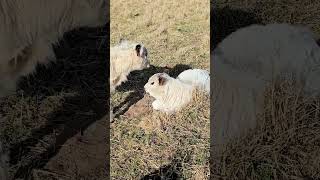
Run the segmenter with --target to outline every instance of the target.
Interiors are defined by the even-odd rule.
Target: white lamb
[[[92,27],[101,26],[107,23],[107,14],[106,0],[83,0],[79,1],[69,0],[35,0],[31,1],[21,0],[2,0],[0,3],[0,63],[0,97],[5,96],[9,93],[15,90],[17,81],[20,77],[34,72],[37,63],[47,65],[51,60],[55,60],[55,56],[52,48],[52,44],[57,42],[65,32],[81,27]]]
[[[189,69],[184,71],[178,75],[177,79],[189,84],[193,85],[193,86],[205,91],[208,93],[210,93],[210,74],[208,71],[201,69]]]
[[[263,94],[266,86],[276,78],[281,77],[295,79],[304,84],[306,93],[312,95],[320,92],[320,49],[316,42],[316,36],[308,29],[301,26],[297,26],[286,24],[270,24],[268,25],[253,25],[240,29],[233,33],[223,40],[213,52],[213,58],[212,56],[215,78],[212,87],[214,115],[213,124],[214,130],[213,140],[215,145],[223,144],[228,140],[248,131],[256,126],[256,116],[262,112],[262,107],[264,99]]]
[[[194,87],[191,85],[171,77],[167,74],[165,73],[156,73],[150,77],[148,81],[145,85],[144,88],[146,92],[156,99],[152,104],[153,109],[162,111],[166,113],[171,114],[179,110],[191,101]]]
[[[146,48],[142,43],[138,43],[127,41],[128,40],[121,39],[118,45],[115,46],[110,48],[110,91],[113,92],[117,86],[122,85],[120,84],[126,81],[127,81],[127,77],[130,73],[131,72],[135,70],[141,70],[149,67],[150,65],[148,58],[148,52]]]

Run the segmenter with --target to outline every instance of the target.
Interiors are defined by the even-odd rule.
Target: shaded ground
[[[106,129],[107,116],[94,123],[82,136],[79,132],[72,138],[67,141],[60,150],[58,154],[54,157],[45,165],[44,169],[60,174],[63,174],[71,179],[90,179],[94,180],[107,179],[108,172],[106,167],[107,163],[106,154],[107,156],[107,149],[106,145],[107,140]]]
[[[100,151],[95,152],[99,160],[92,159],[90,165],[85,161],[79,162],[72,162],[72,159],[79,159],[80,148],[90,156],[90,152],[95,151],[93,146],[86,146],[82,143],[77,142],[79,133],[83,132],[87,127],[103,117],[107,112],[107,98],[108,92],[106,92],[108,77],[107,69],[108,65],[105,59],[107,55],[107,25],[103,28],[83,28],[70,32],[65,35],[64,40],[60,42],[59,46],[55,46],[55,50],[58,60],[47,68],[39,66],[36,73],[22,79],[19,84],[19,88],[16,95],[2,99],[0,108],[5,120],[1,122],[1,140],[5,142],[6,148],[10,150],[12,174],[17,178],[29,178],[35,168],[39,172],[46,172],[55,171],[55,166],[62,158],[72,171],[77,166],[79,172],[83,172],[82,176],[93,172],[89,168],[95,168],[93,164],[97,165],[97,170],[104,169],[102,165],[98,163],[106,153],[106,145],[100,145],[103,137],[106,137],[105,131],[98,128],[98,132],[93,139],[86,135],[82,138],[88,138],[90,143],[98,145]],[[70,147],[79,150],[79,153],[68,154]],[[65,175],[70,177],[75,178],[77,174],[69,174],[66,170]],[[100,128],[106,128],[108,124],[103,124],[99,123]],[[102,173],[100,177],[105,177],[106,173]],[[40,171],[44,167],[48,169],[45,171]],[[38,179],[45,179],[41,175]],[[105,157],[103,162],[107,162]]]
[[[258,126],[253,132],[246,135],[237,140],[228,143],[226,151],[219,157],[212,156],[211,161],[211,179],[261,179],[265,180],[282,179],[320,179],[319,138],[320,131],[319,118],[319,100],[304,96],[299,90],[299,86],[285,82],[280,82],[271,88],[266,92],[265,113],[258,121]],[[257,1],[255,0],[241,1],[239,0],[229,1],[220,0],[210,7],[213,15],[211,25],[212,35],[216,38],[211,39],[214,46],[229,34],[239,28],[256,23],[262,24],[273,23],[280,23],[284,22],[294,24],[302,24],[308,26],[320,35],[320,2],[311,0],[304,1],[286,0]]]

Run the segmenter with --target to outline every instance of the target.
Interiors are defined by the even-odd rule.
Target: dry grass
[[[1,123],[0,136],[1,142],[3,142],[7,151],[10,151],[12,175],[19,177],[30,178],[32,169],[35,168],[41,169],[69,138],[72,138],[78,132],[88,124],[101,118],[106,112],[106,100],[107,68],[105,59],[107,43],[104,42],[107,34],[106,28],[83,28],[66,33],[64,38],[59,45],[54,47],[58,61],[52,63],[48,68],[39,65],[36,72],[29,76],[21,78],[16,94],[4,98],[0,100]]]
[[[169,166],[170,169],[158,174],[167,178],[179,177],[189,179],[197,179],[196,176],[201,176],[208,180],[209,170],[209,166],[208,162],[209,154],[209,100],[208,96],[201,93],[197,93],[194,98],[192,104],[182,110],[181,112],[174,115],[166,115],[157,111],[152,111],[148,114],[140,117],[128,118],[124,117],[116,121],[111,127],[111,175],[113,179],[137,179],[148,174],[149,176],[155,171],[161,169],[165,166]]]
[[[216,157],[212,165],[214,177],[218,177],[226,179],[299,179],[305,178],[320,179],[320,161],[319,156],[320,138],[320,124],[319,120],[320,116],[320,103],[319,99],[307,97],[303,95],[300,87],[288,82],[282,82],[270,87],[266,92],[265,112],[259,119],[257,129],[238,140],[228,143],[227,150],[223,153],[221,157]]]
[[[189,179],[208,179],[209,175],[209,102],[208,97],[199,96],[194,103],[176,115],[169,116],[161,113],[153,111],[132,117],[122,116],[114,121],[111,126],[111,173],[112,179],[133,179],[157,177],[161,176],[170,179],[178,178]],[[209,42],[210,38],[209,27],[209,1],[182,0],[178,1],[160,0],[152,1],[148,0],[142,1],[135,0],[131,1],[119,0],[121,1],[111,1],[111,45],[116,43],[122,37],[135,41],[141,41],[149,48],[151,64],[155,67],[142,71],[132,73],[128,83],[124,83],[112,97],[112,102],[116,105],[130,100],[132,105],[143,97],[143,85],[152,74],[164,71],[164,66],[173,67],[168,74],[175,76],[184,69],[192,67],[197,68],[209,69]]]
[[[232,141],[227,144],[227,149],[218,157],[212,157],[211,171],[212,175],[212,179],[249,179],[253,180],[258,179],[266,180],[281,179],[320,179],[320,161],[319,157],[320,153],[320,129],[319,114],[320,103],[319,98],[312,98],[307,96],[300,91],[300,86],[291,82],[280,81],[269,87],[265,93],[265,111],[263,116],[259,117],[258,126],[255,130],[237,140]],[[216,25],[213,29],[216,34],[218,40],[222,40],[226,35],[239,28],[254,23],[267,23],[284,22],[307,25],[320,35],[320,25],[319,21],[320,13],[319,9],[320,5],[318,1],[296,1],[292,0],[286,1],[264,1],[248,0],[244,2],[239,0],[227,1],[220,0],[213,10],[215,15]]]

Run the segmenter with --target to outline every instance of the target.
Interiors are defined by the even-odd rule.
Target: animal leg
[[[152,104],[153,109],[158,110],[162,110],[163,109],[163,105],[162,104],[159,100],[155,100]]]

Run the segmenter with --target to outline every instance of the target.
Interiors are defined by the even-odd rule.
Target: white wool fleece
[[[270,24],[268,25],[253,25],[240,29],[226,37],[217,47],[213,52],[213,73],[215,76],[212,87],[213,108],[214,121],[213,125],[215,133],[213,139],[215,144],[223,143],[229,138],[233,138],[256,126],[256,115],[262,112],[264,98],[263,94],[266,86],[276,78],[280,77],[290,79],[294,79],[301,83],[305,83],[305,91],[310,95],[316,94],[320,92],[320,49],[316,42],[316,36],[308,28],[286,24]]]
[[[152,105],[155,110],[159,110],[167,113],[170,114],[180,110],[180,109],[186,105],[192,100],[193,86],[171,77],[168,74],[164,73],[157,73],[150,77],[148,81],[145,85],[144,87],[146,92],[156,99],[152,104]]]
[[[205,91],[205,92],[210,93],[210,75],[208,71],[201,69],[188,69],[179,74],[177,78],[178,79],[183,82],[193,85],[193,86]]]
[[[101,26],[107,23],[107,0],[82,0],[78,1],[70,0],[35,0],[31,1],[23,0],[2,0],[0,3],[0,87],[0,98],[16,90],[16,83],[20,77],[34,72],[37,64],[47,65],[51,61],[55,59],[52,44],[57,43],[62,38],[64,33],[82,27],[92,27]]]

